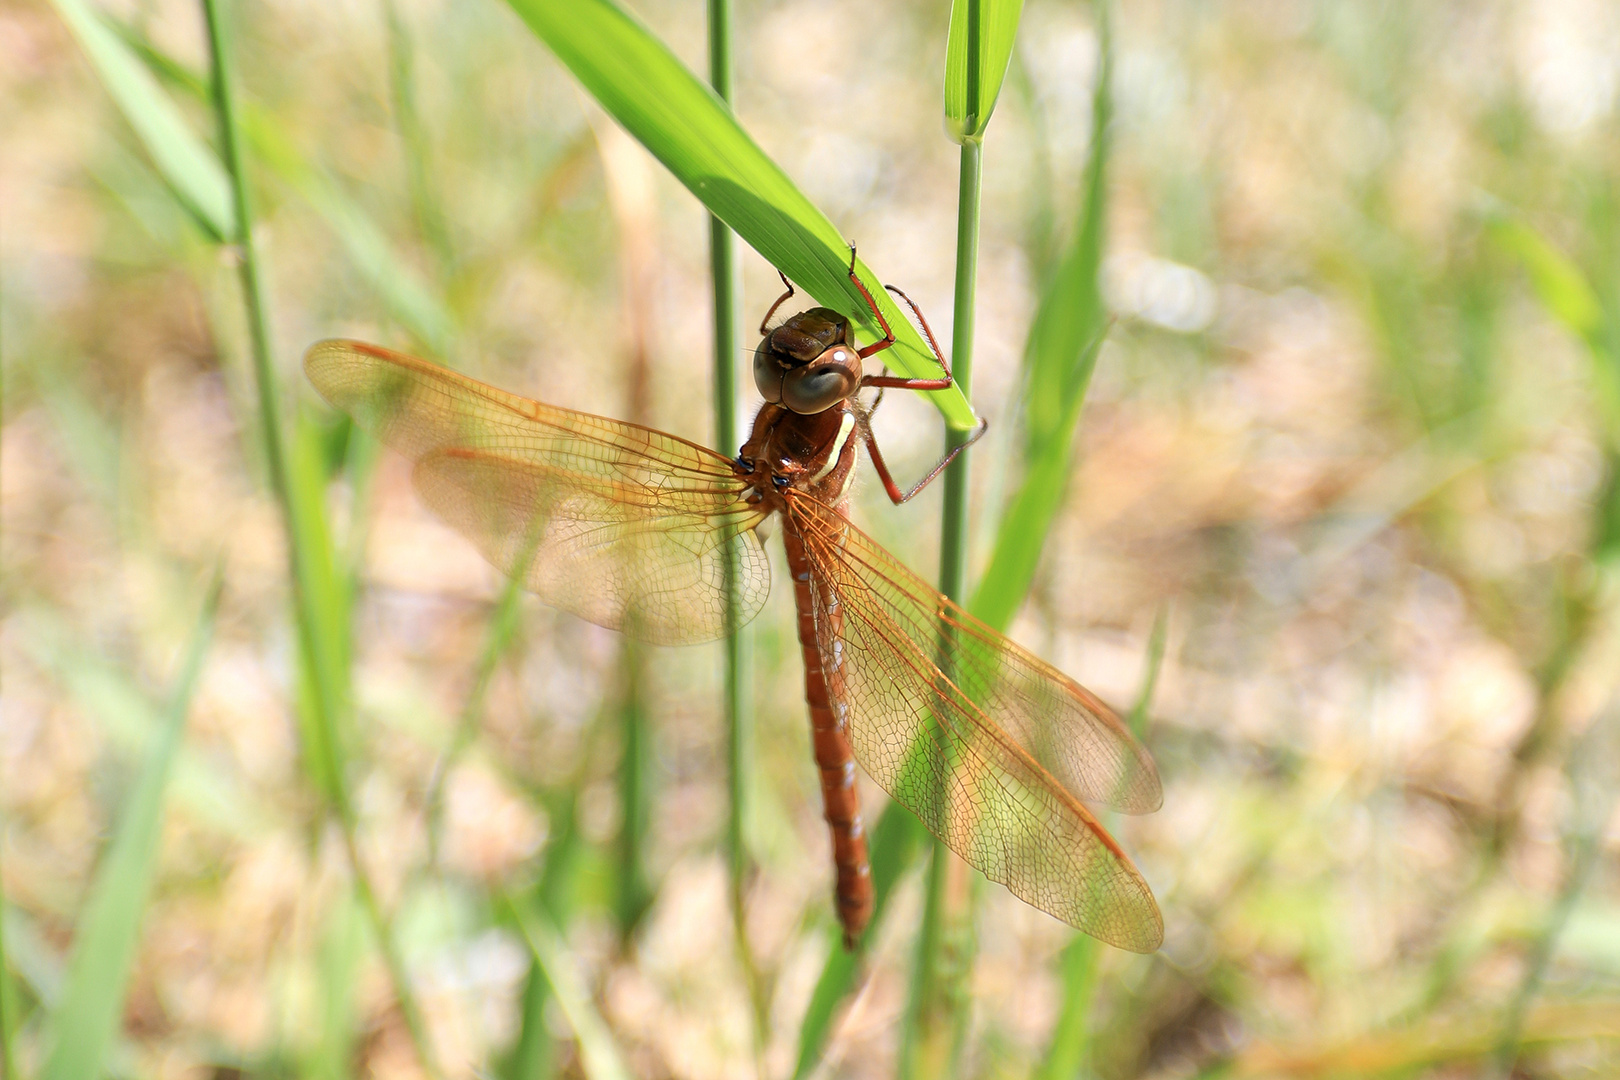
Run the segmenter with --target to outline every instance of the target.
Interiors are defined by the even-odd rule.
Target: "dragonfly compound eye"
[[[811,365],[789,370],[782,379],[782,403],[795,413],[808,415],[822,412],[848,397],[858,388],[860,377],[860,359],[852,348],[840,345],[830,349]]]
[[[780,403],[782,399],[782,385],[785,369],[770,349],[771,337],[767,336],[756,349],[753,365],[753,372],[757,388],[766,401],[772,403]]]

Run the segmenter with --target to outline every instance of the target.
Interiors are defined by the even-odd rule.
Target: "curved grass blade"
[[[629,1080],[630,1074],[609,1028],[594,1006],[576,965],[574,957],[545,916],[537,910],[526,910],[505,896],[506,905],[537,965],[547,981],[564,1016],[578,1041],[582,1071],[589,1080]]]
[[[944,95],[945,117],[948,131],[957,142],[978,141],[982,138],[999,95],[1009,63],[1024,0],[953,0],[947,49]]]
[[[124,997],[157,862],[165,796],[173,764],[182,741],[192,697],[210,642],[223,579],[217,571],[173,689],[163,728],[151,746],[134,789],[119,814],[117,830],[98,869],[78,925],[61,1002],[52,1017],[52,1041],[41,1080],[79,1080],[100,1075],[104,1056],[119,1030]]]
[[[227,177],[215,154],[195,135],[176,106],[149,72],[84,0],[52,0],[58,12],[87,55],[107,91],[151,155],[159,173],[201,228],[219,244],[235,234],[235,221]]]
[[[277,126],[256,110],[248,110],[243,127],[255,155],[319,214],[343,248],[353,266],[381,300],[389,315],[437,357],[451,357],[459,329],[455,318],[390,242],[384,230],[330,175],[310,164],[291,147]]]
[[[838,230],[743,129],[723,101],[644,26],[609,0],[509,0],[512,6],[606,110],[666,166],[711,212],[821,303],[851,318],[870,338],[882,334],[848,276],[850,249]],[[891,367],[911,377],[937,376],[940,370],[920,336],[867,267],[859,262],[856,267],[897,337],[897,346],[883,355]],[[955,388],[928,394],[953,430],[966,431],[976,424],[972,410],[962,392]]]
[[[1585,343],[1594,360],[1593,379],[1600,410],[1611,444],[1620,447],[1620,350],[1620,328],[1610,324],[1597,290],[1579,265],[1530,224],[1520,218],[1503,214],[1487,223],[1492,241],[1522,262],[1535,293],[1546,311]]]
[[[820,1061],[831,1033],[834,1015],[853,985],[864,951],[848,951],[835,941],[816,985],[800,1026],[797,1058],[792,1080],[802,1080],[812,1072]],[[929,838],[916,816],[891,802],[881,815],[871,835],[871,859],[874,893],[874,910],[862,943],[871,941],[885,911],[894,886]]]
[[[57,5],[95,62],[106,88],[131,121],[171,191],[216,244],[235,236],[227,176],[215,155],[193,133],[158,80],[205,104],[212,93],[206,79],[144,38],[139,31],[94,12],[80,0],[63,0]],[[390,243],[386,233],[339,184],[297,152],[270,117],[250,105],[243,106],[242,128],[254,153],[325,221],[351,262],[394,320],[436,356],[449,356],[458,331],[456,319]],[[216,180],[224,202],[223,216],[197,208],[208,204]]]

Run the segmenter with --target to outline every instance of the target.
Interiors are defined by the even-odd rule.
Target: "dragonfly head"
[[[861,359],[850,338],[848,320],[833,310],[818,307],[795,315],[767,333],[756,350],[753,369],[757,387],[768,402],[784,404],[789,410],[806,416],[822,412],[853,394],[860,384],[862,373]]]

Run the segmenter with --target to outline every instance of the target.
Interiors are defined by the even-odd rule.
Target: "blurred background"
[[[414,498],[404,461],[348,438],[304,384],[297,361],[316,338],[349,335],[435,356],[513,391],[712,440],[706,213],[594,105],[507,6],[420,0],[230,6],[273,354],[310,468],[327,468],[335,550],[353,571],[350,715],[340,731],[353,810],[347,829],[324,808],[291,618],[284,534],[266,479],[237,266],[174,198],[55,5],[0,1],[0,348],[4,379],[0,791],[4,1017],[18,1076],[40,1075],[97,873],[177,700],[186,714],[110,1070],[116,1077],[423,1077],[423,1029],[447,1078],[588,1073],[565,985],[544,996],[503,898],[539,889],[560,930],[553,947],[636,1076],[784,1076],[836,927],[786,574],[752,629],[756,739],[746,923],[756,976],[738,964],[727,900],[719,647],[627,650],[619,637],[523,598],[502,622],[503,581]],[[1164,775],[1165,808],[1118,827],[1166,912],[1166,947],[1150,958],[1100,949],[1080,1013],[1087,1075],[1600,1076],[1620,1073],[1619,647],[1614,559],[1620,543],[1620,7],[1597,0],[1130,2],[1114,11],[1103,291],[1114,318],[1080,423],[1066,505],[1011,635],[1125,711],[1145,701],[1146,739]],[[737,113],[761,144],[939,329],[950,326],[956,163],[939,111],[948,4],[915,0],[750,0],[738,5]],[[981,566],[1018,464],[1021,361],[1035,303],[1078,225],[1102,36],[1090,5],[1030,0],[986,154],[974,404],[993,424],[974,454],[972,566]],[[980,906],[963,1075],[1023,1077],[1039,1066],[1074,990],[1070,930],[989,885]],[[832,1026],[826,1076],[889,1076],[922,897],[912,871],[871,947],[869,979]],[[206,140],[206,38],[199,8],[179,0],[121,0],[102,9]],[[896,509],[869,478],[857,491],[856,521],[926,577],[936,573],[938,492]],[[898,477],[918,476],[940,452],[941,420],[927,402],[891,392],[877,430]],[[697,71],[705,70],[704,6],[693,0],[634,0],[633,9]],[[212,639],[189,699],[181,671],[217,566],[223,581]],[[780,292],[772,267],[744,252],[747,327]],[[392,990],[401,974],[415,992],[419,1024]],[[372,878],[356,887],[349,840]],[[393,927],[380,949],[371,907]]]

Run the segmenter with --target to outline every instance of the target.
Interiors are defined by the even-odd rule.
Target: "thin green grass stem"
[[[434,1080],[442,1078],[418,1004],[411,990],[392,927],[365,870],[356,839],[355,813],[347,791],[336,734],[339,713],[346,695],[341,683],[346,673],[347,647],[334,636],[333,598],[329,596],[318,614],[311,584],[321,569],[314,564],[316,550],[331,560],[323,523],[309,518],[322,507],[318,494],[294,490],[282,425],[280,387],[273,368],[266,294],[255,248],[240,125],[232,87],[229,52],[218,0],[202,0],[212,67],[212,95],[222,154],[230,184],[236,234],[232,237],[246,310],[266,462],[286,531],[300,655],[311,688],[310,703],[316,714],[307,730],[317,744],[304,749],[317,758],[316,772],[321,776],[341,830],[356,889],[376,933],[400,1008],[424,1071]],[[328,564],[323,582],[331,589],[331,568]]]
[[[5,944],[5,901],[3,891],[0,891],[0,1069],[4,1070],[4,1080],[18,1080],[19,1075],[16,1068],[13,1034],[14,1030],[13,991]],[[0,362],[0,417],[4,417],[4,362]],[[4,835],[4,818],[0,816],[0,836]],[[3,347],[0,347],[0,361],[4,361]],[[0,328],[5,324],[0,319]],[[5,880],[0,872],[0,881]]]
[[[723,701],[727,736],[728,819],[725,842],[728,865],[728,890],[736,946],[748,985],[752,1009],[756,1063],[763,1052],[766,1036],[766,1007],[760,974],[746,931],[745,893],[752,862],[748,846],[749,783],[753,764],[751,697],[749,690],[750,659],[746,634],[736,619],[737,564],[726,561],[724,587],[729,631],[724,641]],[[739,317],[741,282],[735,234],[725,223],[710,214],[710,238],[714,312],[713,390],[716,446],[724,453],[733,453],[740,446],[736,369],[740,346]],[[708,0],[709,80],[717,95],[729,105],[733,94],[733,18],[731,0]]]
[[[971,964],[971,897],[976,889],[952,889],[952,854],[935,838],[927,881],[923,922],[918,937],[907,1010],[904,1017],[898,1075],[904,1078],[940,1077],[954,1073],[961,1046],[966,1007],[959,982]],[[952,375],[964,396],[969,396],[972,365],[982,152],[980,142],[970,140],[961,144],[954,318],[951,351]],[[957,603],[964,603],[967,562],[969,451],[963,450],[944,474],[939,590]],[[948,447],[960,446],[971,433],[948,429]]]
[[[0,1069],[4,1069],[4,1080],[18,1080],[14,1046],[14,1025],[13,986],[4,945],[4,901],[0,898]]]
[[[459,714],[450,742],[436,764],[425,793],[423,803],[429,849],[428,864],[430,868],[437,866],[440,855],[444,791],[450,773],[475,740],[479,731],[489,687],[497,667],[509,649],[516,634],[524,581],[536,544],[529,543],[523,558],[508,578],[487,625],[471,688]]]
[[[621,758],[618,773],[620,824],[616,846],[615,905],[621,949],[628,951],[638,925],[653,901],[645,864],[645,852],[651,817],[651,776],[653,759],[645,683],[646,654],[642,643],[626,638],[620,656],[622,697],[617,706],[621,738]]]
[[[1561,936],[1602,855],[1604,829],[1620,799],[1614,785],[1615,750],[1620,744],[1620,703],[1613,703],[1595,722],[1587,734],[1572,745],[1565,768],[1574,794],[1573,826],[1566,842],[1569,868],[1563,884],[1530,947],[1523,975],[1507,1007],[1494,1055],[1493,1068],[1487,1075],[1505,1080],[1515,1073],[1527,1018],[1543,986]]]

